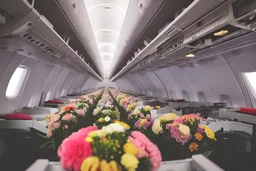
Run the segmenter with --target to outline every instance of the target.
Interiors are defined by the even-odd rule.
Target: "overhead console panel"
[[[137,70],[144,69],[146,68],[145,61],[152,61],[147,63],[148,67],[153,68],[173,66],[174,62],[177,65],[192,61],[198,59],[194,54],[199,53],[200,50],[215,46],[228,40],[238,37],[255,30],[256,17],[256,1],[250,0],[217,1],[213,0],[209,1],[196,0],[188,7],[171,23],[150,43],[111,80],[115,79],[126,72],[134,65],[139,62],[141,67],[136,66]],[[158,58],[154,55],[156,51]],[[195,58],[184,58],[187,57],[195,57]],[[150,59],[154,57],[154,61]]]
[[[30,1],[22,0],[18,1],[14,0],[0,0],[1,13],[5,13],[7,19],[6,23],[0,26],[0,37],[2,37],[2,42],[6,43],[11,42],[10,39],[14,39],[20,43],[17,43],[24,46],[20,49],[16,49],[16,52],[29,57],[33,55],[31,52],[26,52],[26,49],[31,49],[32,52],[37,46],[37,49],[41,49],[42,52],[48,54],[44,56],[50,56],[53,58],[58,59],[71,66],[75,69],[79,68],[95,76],[96,78],[101,79],[95,71],[82,59],[80,55],[69,46],[68,41],[64,41],[60,35],[55,31],[53,26],[44,16],[39,14],[33,7],[35,1]],[[9,45],[11,50],[14,44],[10,43]]]
[[[57,0],[60,6],[63,10],[70,22],[74,28],[84,46],[91,58],[94,62],[102,77],[104,74],[103,66],[102,64],[98,48],[96,41],[88,15],[86,9],[85,5],[83,0]]]

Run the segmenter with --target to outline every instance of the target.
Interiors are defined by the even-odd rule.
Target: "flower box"
[[[41,132],[46,133],[47,133],[46,123],[45,121],[29,120],[0,120],[0,129],[17,129],[26,130],[30,130],[30,128],[33,128]]]
[[[256,124],[256,115],[251,115],[243,113],[236,112],[239,110],[237,109],[219,109],[219,117],[226,118],[232,120],[236,120],[241,122],[245,122],[253,124]]]
[[[202,155],[195,155],[190,159],[189,159],[173,161],[162,162],[160,168],[159,167],[158,171],[198,171],[225,171],[219,167],[208,159]],[[49,160],[45,159],[40,159],[36,161],[25,171],[64,171],[61,167],[59,162],[50,162]]]

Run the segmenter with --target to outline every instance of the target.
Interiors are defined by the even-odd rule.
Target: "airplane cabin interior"
[[[256,169],[256,0],[251,0],[0,0],[0,171],[7,171],[252,171]]]

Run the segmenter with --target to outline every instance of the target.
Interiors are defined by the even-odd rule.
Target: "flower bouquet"
[[[194,114],[184,115],[181,117],[179,117],[174,114],[167,114],[155,120],[151,130],[157,135],[158,135],[155,141],[160,148],[164,160],[174,160],[186,158],[190,157],[194,154],[202,153],[208,150],[210,144],[216,141],[214,132],[206,125],[200,124],[201,118]],[[171,149],[170,151],[166,151],[166,149]]]
[[[150,112],[153,108],[153,107],[147,105],[143,107],[139,109],[140,108],[137,108],[130,114],[128,116],[129,123],[132,128],[145,128],[145,129],[149,126],[151,126],[153,122],[151,123],[152,120]]]
[[[101,129],[102,130],[97,130],[97,127],[89,127],[82,129],[65,139],[58,150],[58,154],[60,158],[61,165],[63,169],[71,171],[71,170],[76,171],[106,171],[137,171],[135,170],[144,171],[156,171],[159,167],[162,160],[160,152],[157,147],[144,135],[140,132],[134,131],[133,132],[129,131],[125,124],[117,123],[113,123]]]
[[[104,110],[100,110],[102,111],[97,114],[98,119],[95,123],[95,125],[99,128],[103,128],[101,127],[106,126],[112,123],[114,123],[114,122],[118,117],[119,114],[117,110],[105,109]]]

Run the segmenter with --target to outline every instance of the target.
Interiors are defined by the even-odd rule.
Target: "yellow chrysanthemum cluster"
[[[169,114],[165,114],[159,118],[157,118],[154,122],[152,127],[152,131],[157,135],[162,132],[163,132],[163,127],[161,123],[161,122],[166,121],[173,121],[178,118],[180,117],[173,113],[167,113]]]
[[[81,166],[81,171],[99,171],[97,170],[104,171],[120,171],[122,170],[121,166],[120,166],[116,163],[117,162],[113,160],[108,163],[106,160],[101,160],[97,157],[89,157],[87,158],[86,158],[83,162]]]
[[[138,167],[139,161],[136,156],[137,152],[137,149],[135,145],[129,142],[127,142],[124,146],[124,151],[126,153],[122,155],[121,159],[121,163],[125,168],[126,169],[129,171],[135,171]]]
[[[127,112],[129,112],[133,110],[137,105],[137,103],[135,102],[130,104],[129,104],[126,109]]]

